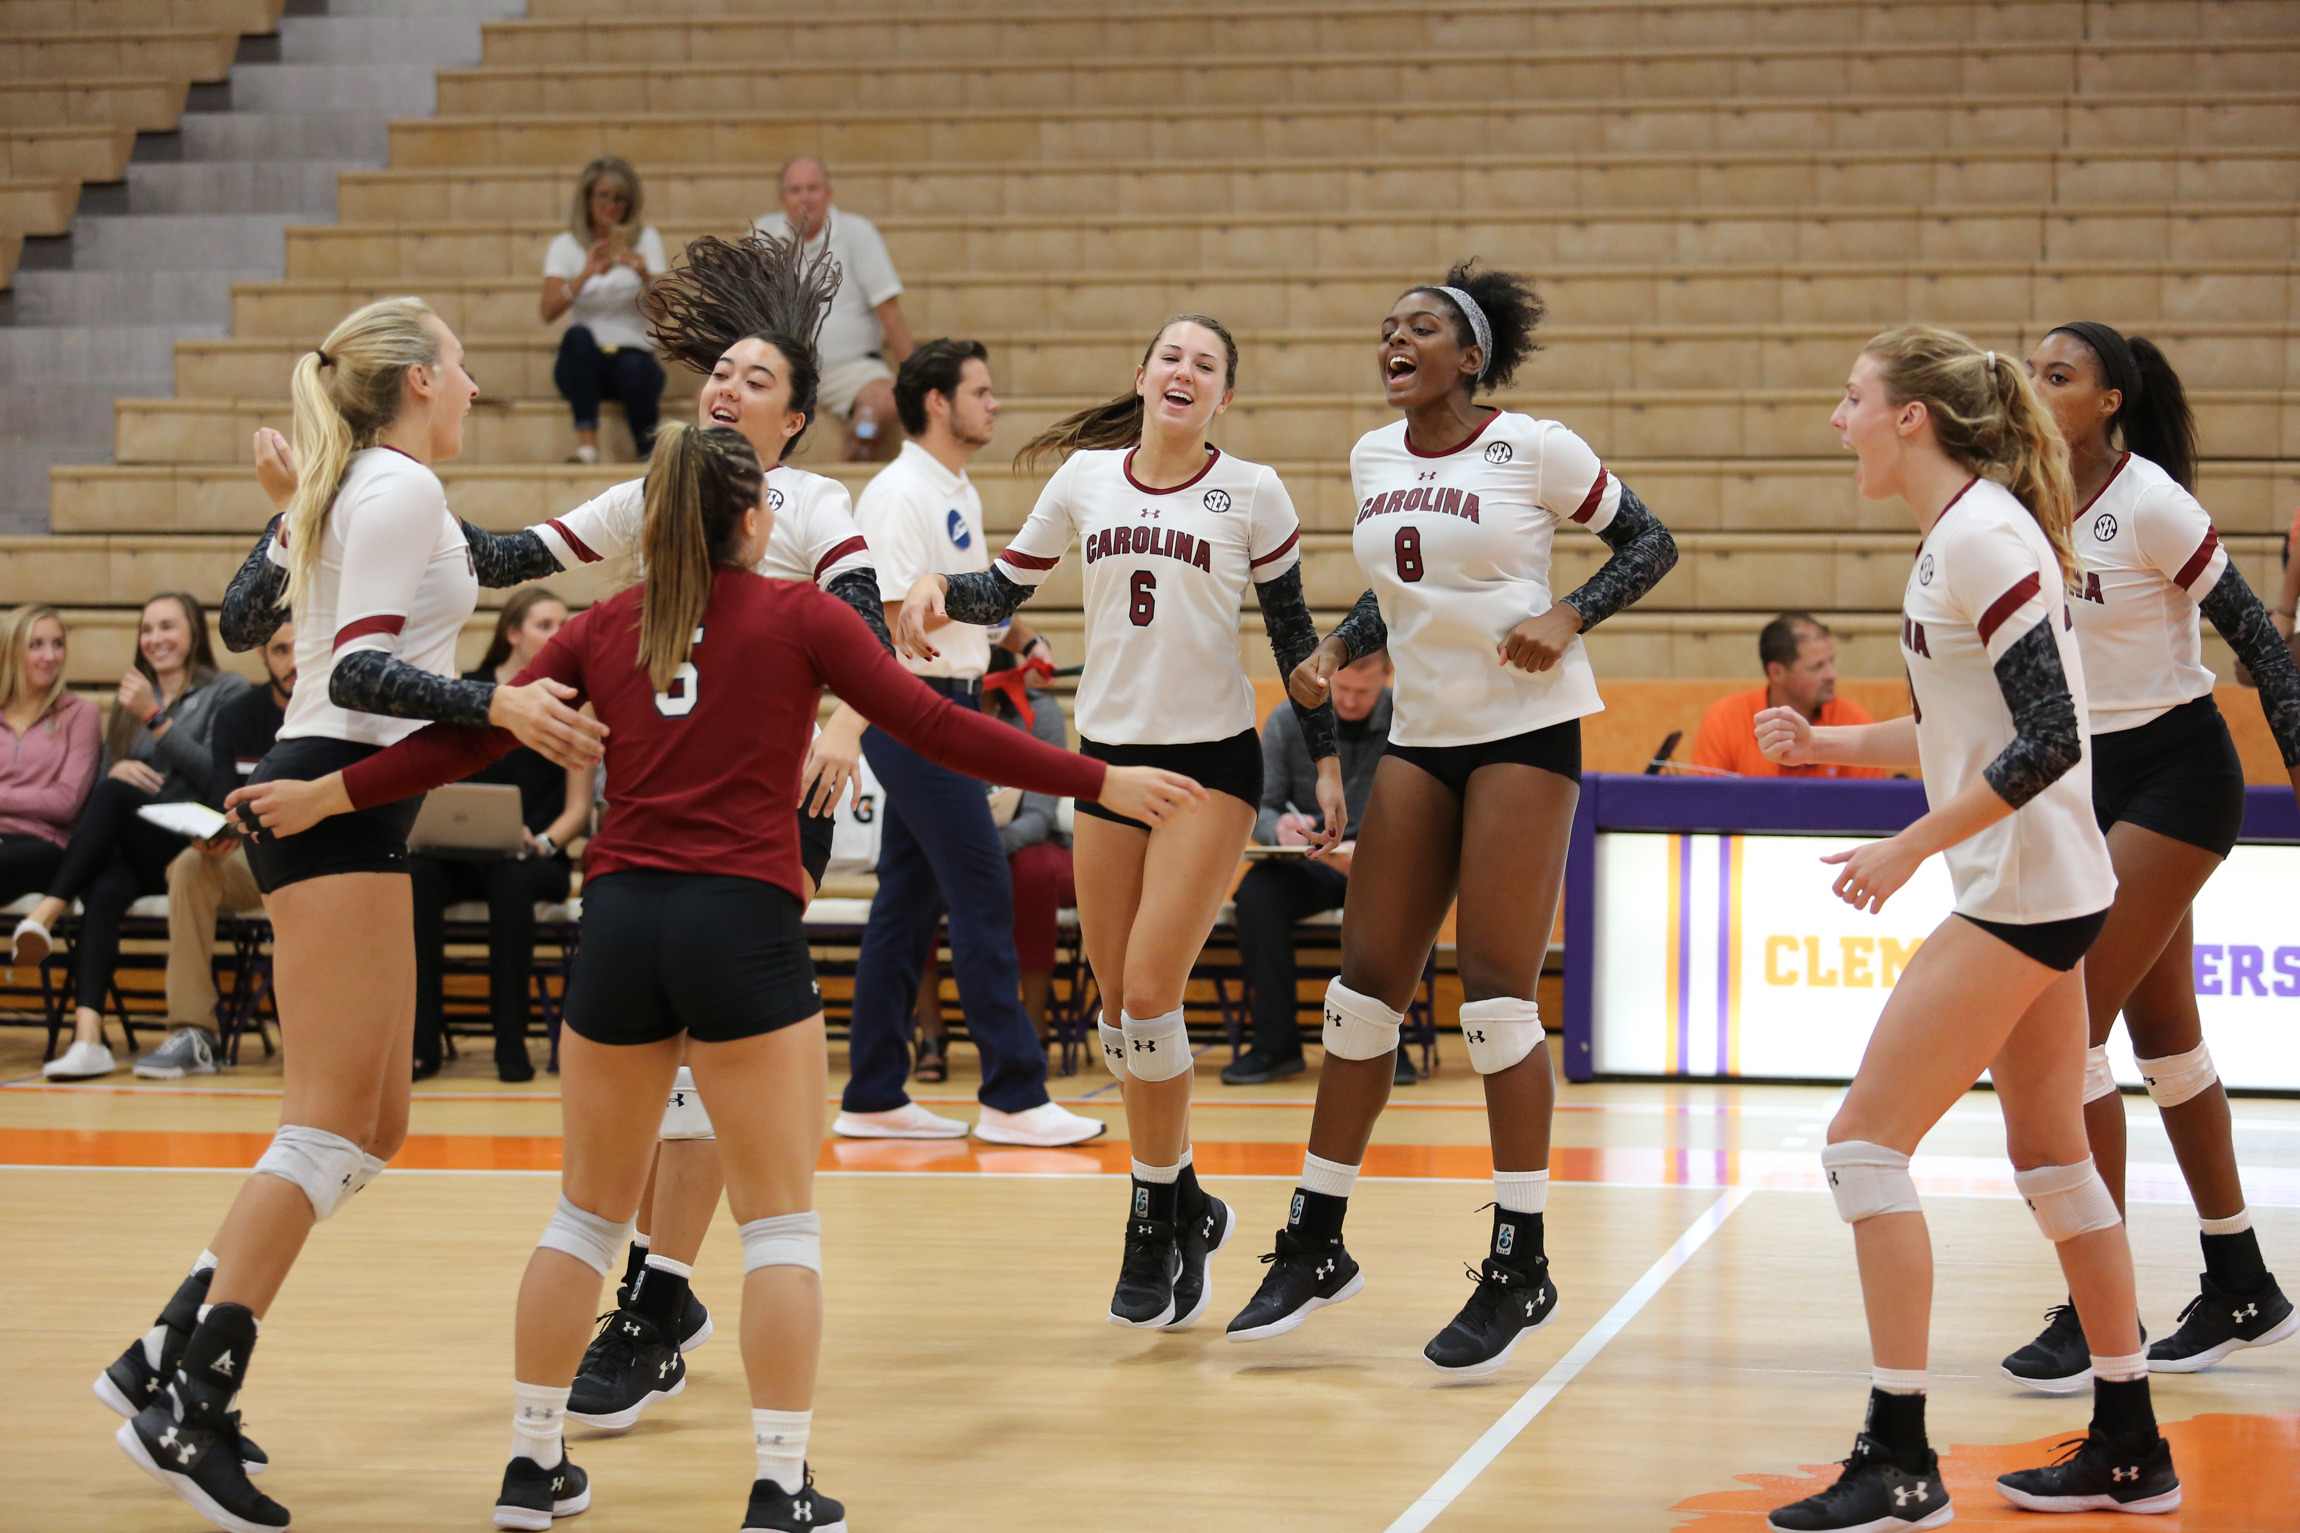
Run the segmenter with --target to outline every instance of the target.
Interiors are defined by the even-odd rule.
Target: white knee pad
[[[1323,1006],[1323,1045],[1326,1052],[1340,1058],[1358,1060],[1379,1058],[1396,1050],[1404,1013],[1393,1010],[1375,998],[1350,989],[1337,978],[1329,983]]]
[[[253,1169],[294,1183],[306,1194],[318,1222],[327,1220],[383,1167],[383,1162],[365,1154],[351,1141],[326,1130],[297,1125],[282,1125]]]
[[[2114,1202],[2090,1157],[2073,1165],[2016,1170],[2015,1181],[2047,1239],[2057,1244],[2082,1234],[2115,1227],[2122,1221]]]
[[[1151,1082],[1167,1080],[1191,1071],[1193,1060],[1182,1009],[1145,1019],[1121,1012],[1127,1071],[1138,1079]]]
[[[1463,1004],[1459,1014],[1465,1046],[1474,1070],[1481,1075],[1494,1074],[1518,1064],[1545,1038],[1536,1000],[1515,998],[1496,998]]]
[[[2086,1055],[2082,1101],[2087,1104],[2116,1094],[2118,1090],[2109,1061],[2108,1051],[2105,1045],[2088,1048]]]
[[[1122,1079],[1126,1069],[1126,1041],[1123,1029],[1099,1022],[1097,1026],[1100,1043],[1105,1064],[1111,1074]]]
[[[558,1250],[585,1263],[604,1277],[612,1272],[634,1230],[635,1220],[616,1223],[581,1209],[561,1194],[555,1212],[538,1242],[538,1247]]]
[[[2136,1060],[2152,1099],[2161,1110],[2176,1107],[2195,1097],[2217,1081],[2218,1077],[2206,1046],[2201,1040],[2196,1048],[2181,1054]]]
[[[794,1266],[821,1274],[821,1222],[819,1212],[810,1211],[752,1220],[738,1227],[744,1251],[745,1274],[769,1266]]]
[[[1821,1158],[1841,1220],[1855,1224],[1880,1215],[1921,1211],[1908,1156],[1882,1145],[1860,1141],[1848,1141],[1825,1146]]]
[[[677,1072],[659,1132],[659,1137],[666,1141],[715,1139],[715,1132],[689,1068],[682,1065]]]

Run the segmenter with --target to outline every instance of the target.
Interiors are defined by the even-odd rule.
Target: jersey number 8
[[[1130,594],[1129,619],[1134,626],[1148,627],[1155,617],[1155,601],[1156,581],[1154,571],[1139,570],[1130,575]]]
[[[1395,538],[1395,557],[1398,577],[1403,582],[1411,583],[1420,581],[1425,574],[1418,529],[1409,525],[1399,529]]]
[[[666,717],[682,717],[690,713],[696,705],[699,691],[699,676],[693,652],[703,639],[704,628],[698,624],[690,642],[690,656],[674,672],[669,689],[654,692],[654,703],[659,713]]]

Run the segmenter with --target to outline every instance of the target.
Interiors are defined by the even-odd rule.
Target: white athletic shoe
[[[865,1139],[958,1139],[966,1136],[969,1126],[963,1121],[939,1116],[912,1101],[895,1110],[869,1113],[839,1113],[832,1126],[833,1133],[843,1137]]]
[[[1051,1101],[1019,1113],[1007,1113],[983,1106],[973,1132],[980,1139],[989,1143],[1033,1147],[1057,1147],[1083,1143],[1107,1132],[1107,1123],[1075,1114]]]
[[[51,932],[28,916],[19,921],[13,932],[10,960],[10,967],[35,967],[45,960],[53,946]]]
[[[113,1073],[116,1068],[114,1057],[106,1045],[99,1041],[80,1040],[73,1043],[62,1055],[43,1066],[42,1075],[49,1079],[77,1079],[101,1077]]]

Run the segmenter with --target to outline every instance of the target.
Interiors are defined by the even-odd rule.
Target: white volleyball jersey
[[[786,465],[777,465],[766,474],[766,500],[775,516],[764,555],[754,569],[766,577],[827,584],[842,573],[871,566],[870,552],[852,517],[849,493],[840,482]],[[585,504],[528,529],[539,535],[564,568],[627,558],[631,580],[638,578],[641,535],[644,519],[644,479],[636,479],[617,485]]]
[[[1442,747],[1504,739],[1603,710],[1584,645],[1577,636],[1555,666],[1537,675],[1502,664],[1499,645],[1514,626],[1549,609],[1554,600],[1549,583],[1553,541],[1560,524],[1597,532],[1609,525],[1620,505],[1620,487],[1585,441],[1559,423],[1498,411],[1476,433],[1447,453],[1426,455],[1408,443],[1403,419],[1360,437],[1350,460],[1357,508],[1352,550],[1374,589],[1388,632],[1395,673],[1392,744]]]
[[[996,562],[1001,572],[1020,584],[1037,587],[1076,539],[1082,547],[1087,652],[1077,698],[1076,723],[1081,735],[1104,745],[1177,744],[1226,739],[1256,726],[1254,694],[1239,655],[1240,609],[1252,583],[1276,578],[1299,563],[1299,524],[1289,496],[1275,471],[1210,449],[1205,469],[1183,485],[1161,491],[1144,487],[1131,476],[1132,448],[1074,453],[1050,479],[1028,520]]]
[[[329,700],[330,678],[338,656],[360,650],[377,649],[419,669],[445,677],[458,676],[457,645],[465,623],[475,609],[479,588],[471,553],[459,521],[448,509],[442,484],[430,468],[397,449],[376,446],[354,454],[326,518],[318,568],[294,605],[298,678],[279,733],[281,738],[320,737],[389,746],[424,726],[425,721],[344,710]],[[274,564],[289,564],[284,520],[268,551]]]
[[[2133,729],[2213,689],[2215,678],[2203,661],[2198,605],[2220,580],[2230,563],[2206,511],[2178,482],[2154,462],[2127,452],[2104,487],[2074,519],[2071,536],[2083,565],[2082,586],[2072,592],[2072,609],[2089,679],[2091,731],[2097,734]]]
[[[2056,556],[2043,531],[2011,492],[1993,481],[1977,478],[1944,510],[1923,542],[1904,590],[1902,648],[1914,707],[1921,766],[1929,805],[1939,808],[1980,775],[2018,732],[1994,671],[1995,662],[2039,624],[2048,624],[2082,725],[2085,714],[2085,673]],[[1990,921],[2029,924],[2081,917],[2107,908],[2116,883],[2092,804],[2089,731],[2084,755],[2075,766],[2008,817],[1945,851],[1958,913]]]

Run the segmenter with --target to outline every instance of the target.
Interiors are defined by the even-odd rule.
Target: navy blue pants
[[[1006,1112],[1020,1112],[1048,1102],[1044,1052],[1020,1001],[1009,867],[982,782],[930,763],[879,729],[865,734],[862,748],[886,793],[877,890],[858,956],[850,1041],[850,1078],[841,1103],[847,1112],[886,1112],[906,1104],[913,1014],[926,952],[938,918],[948,910],[952,967],[969,1033],[980,1052],[984,1081],[978,1097],[984,1105]],[[962,707],[975,707],[972,699],[953,698]]]
[[[641,347],[625,346],[612,353],[602,351],[589,327],[576,325],[564,332],[554,370],[555,385],[571,407],[574,427],[581,430],[598,428],[601,398],[613,398],[622,403],[640,458],[648,456],[658,423],[666,373],[655,357]]]

